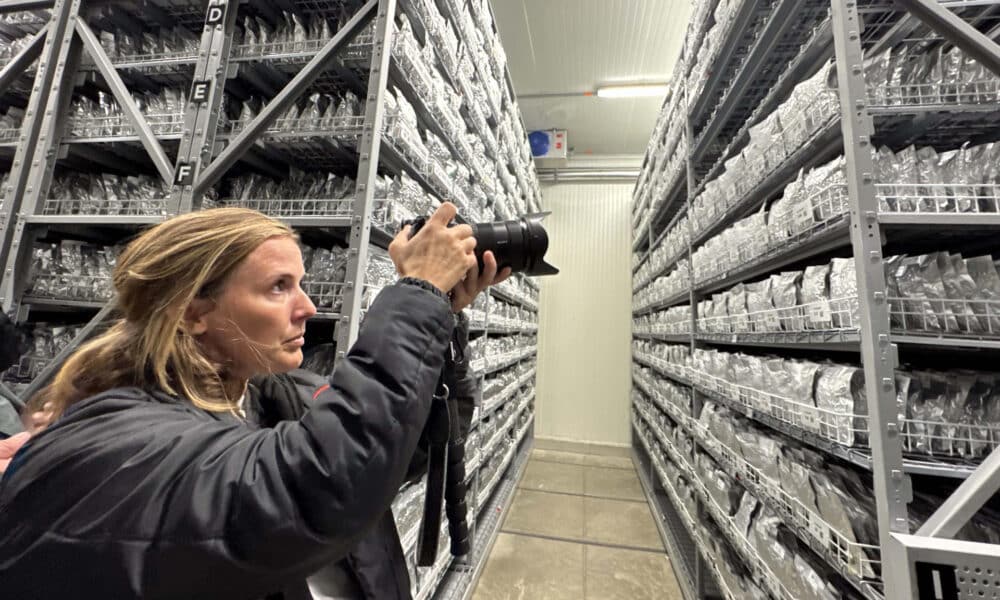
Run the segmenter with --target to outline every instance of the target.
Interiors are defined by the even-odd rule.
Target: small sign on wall
[[[533,157],[537,159],[567,158],[568,144],[567,134],[566,130],[540,130],[529,133],[529,141]]]

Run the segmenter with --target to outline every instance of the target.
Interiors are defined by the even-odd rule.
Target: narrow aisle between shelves
[[[493,600],[513,598],[632,600],[638,599],[677,600],[684,598],[662,544],[631,458],[535,449],[473,596],[477,600]]]

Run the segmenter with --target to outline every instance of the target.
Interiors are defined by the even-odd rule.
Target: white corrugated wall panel
[[[593,184],[557,184],[543,187],[543,207],[554,212],[545,222],[550,238],[549,261],[562,270],[558,276],[538,279],[541,286],[535,437],[567,441],[625,446],[629,444],[629,410],[631,346],[631,199],[633,184]]]

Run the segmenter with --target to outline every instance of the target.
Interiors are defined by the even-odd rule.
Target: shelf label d
[[[206,19],[206,26],[210,27],[222,24],[224,20],[226,12],[227,4],[226,2],[214,2],[208,8]]]

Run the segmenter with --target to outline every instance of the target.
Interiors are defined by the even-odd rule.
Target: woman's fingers
[[[457,216],[458,211],[456,206],[448,201],[441,204],[441,205],[429,219],[428,222],[437,224],[443,227],[447,227],[452,220]]]
[[[484,268],[482,275],[478,280],[479,291],[481,291],[494,284],[492,283],[496,277],[498,265],[494,253],[491,251],[486,251],[483,256]]]

